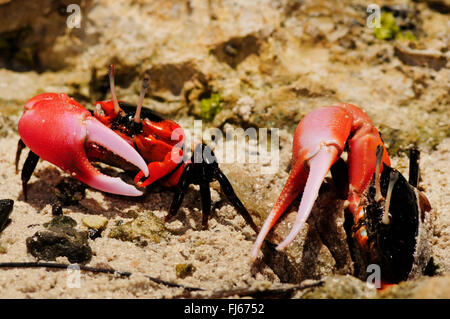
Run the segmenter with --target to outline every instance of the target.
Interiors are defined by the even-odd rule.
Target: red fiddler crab
[[[430,257],[429,241],[431,220],[427,213],[431,208],[429,201],[423,193],[417,189],[419,176],[418,151],[413,149],[410,155],[410,171],[409,182],[396,170],[390,167],[390,160],[379,132],[365,113],[354,105],[342,103],[312,111],[301,120],[295,131],[293,142],[292,169],[283,189],[260,231],[251,253],[252,259],[255,260],[265,237],[294,199],[303,192],[297,216],[291,231],[277,247],[278,251],[286,248],[294,239],[304,225],[317,198],[320,186],[330,170],[333,178],[338,186],[342,188],[348,203],[347,210],[353,223],[350,242],[353,247],[353,259],[364,267],[370,264],[379,264],[381,271],[381,277],[384,282],[393,283],[412,278],[423,272]],[[347,164],[340,156],[345,149],[348,153]]]
[[[20,137],[16,157],[16,171],[22,150],[26,146],[31,149],[22,169],[21,175],[24,197],[27,198],[27,184],[40,158],[52,163],[72,176],[95,189],[110,193],[128,196],[140,196],[144,192],[131,185],[126,183],[119,178],[110,177],[98,171],[90,162],[101,162],[137,173],[134,180],[137,186],[145,187],[157,181],[164,186],[177,188],[166,219],[175,215],[182,203],[185,194],[190,184],[199,184],[202,201],[202,225],[206,229],[211,207],[211,197],[209,184],[215,180],[219,182],[226,197],[256,232],[258,231],[250,215],[235,193],[230,183],[219,167],[213,151],[205,144],[199,143],[193,147],[192,157],[188,158],[183,151],[184,141],[184,132],[176,122],[166,119],[149,109],[143,107],[145,92],[149,85],[149,79],[144,77],[138,106],[119,101],[116,96],[114,81],[114,67],[110,65],[109,72],[112,100],[96,102],[95,111],[90,111],[65,94],[45,93],[35,96],[26,103],[18,125]],[[148,178],[141,181],[144,176]]]

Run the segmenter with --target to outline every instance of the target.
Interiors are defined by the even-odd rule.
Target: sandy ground
[[[146,248],[139,247],[133,243],[109,238],[108,231],[119,220],[128,221],[122,217],[131,210],[143,213],[150,211],[159,217],[164,217],[171,201],[172,193],[167,191],[149,194],[140,200],[107,195],[89,188],[86,197],[79,206],[64,208],[64,212],[78,222],[78,229],[86,230],[81,221],[84,216],[91,214],[101,214],[109,218],[108,227],[102,238],[89,241],[94,256],[87,266],[108,266],[118,270],[132,272],[131,278],[117,278],[111,275],[82,273],[81,277],[80,288],[69,288],[67,271],[54,271],[43,269],[21,269],[1,270],[0,285],[2,298],[25,298],[29,297],[50,298],[95,298],[174,297],[182,293],[182,289],[170,288],[152,283],[144,275],[150,276],[192,287],[200,287],[211,291],[231,288],[264,285],[279,281],[269,268],[258,263],[255,265],[250,262],[249,254],[254,236],[253,231],[230,205],[224,205],[221,209],[216,211],[207,231],[196,230],[201,228],[200,202],[197,191],[189,192],[176,220],[167,225],[172,232],[167,241],[157,244],[150,242]],[[52,218],[49,202],[55,196],[52,188],[61,178],[61,172],[53,166],[41,161],[34,175],[30,181],[28,202],[24,201],[21,188],[20,175],[15,174],[14,161],[17,136],[2,139],[0,146],[0,171],[2,172],[1,197],[15,200],[14,210],[11,216],[12,222],[1,234],[0,241],[7,249],[7,253],[0,254],[0,262],[23,261],[32,261],[36,259],[28,254],[25,239],[44,227],[41,225]],[[175,264],[191,263],[197,268],[193,275],[182,280],[176,277]],[[213,200],[218,201],[219,195],[213,190]],[[56,261],[68,263],[66,257],[61,257]]]
[[[255,236],[252,230],[230,205],[225,205],[215,211],[207,231],[200,230],[200,204],[197,190],[189,192],[176,220],[166,225],[171,232],[167,240],[157,244],[150,241],[146,247],[108,237],[109,230],[120,220],[127,221],[126,214],[133,210],[140,214],[150,211],[161,218],[165,215],[172,196],[170,192],[162,190],[148,194],[141,199],[126,198],[108,195],[88,188],[86,197],[79,205],[64,208],[64,213],[76,220],[80,230],[86,230],[81,221],[82,217],[92,214],[101,214],[109,219],[108,226],[102,237],[88,241],[93,250],[93,258],[86,266],[112,267],[117,270],[132,272],[132,277],[122,278],[111,275],[82,272],[78,288],[73,286],[72,274],[64,270],[28,269],[2,269],[0,278],[1,296],[5,298],[137,298],[170,298],[183,296],[183,288],[171,288],[151,282],[145,275],[192,287],[200,287],[207,290],[206,296],[214,291],[242,287],[267,288],[280,281],[271,269],[259,262],[252,264],[248,256]],[[53,196],[53,187],[62,177],[62,172],[46,162],[41,161],[30,182],[28,203],[24,201],[19,176],[15,174],[14,160],[17,135],[2,139],[0,146],[1,197],[15,200],[14,210],[11,216],[12,222],[1,234],[0,242],[8,251],[0,255],[0,262],[25,261],[36,261],[28,252],[24,241],[31,236],[52,218],[49,202]],[[447,138],[435,152],[422,154],[422,169],[423,186],[436,214],[436,236],[433,255],[437,262],[446,268],[439,271],[444,274],[450,269],[448,243],[438,239],[449,235],[450,227],[450,215],[448,208],[450,203],[448,166],[448,154],[450,142]],[[196,269],[192,276],[182,279],[176,277],[175,264],[192,263]],[[405,161],[394,157],[394,163],[401,169]],[[213,201],[220,200],[220,195],[213,190]],[[65,257],[58,257],[57,262],[69,263]]]

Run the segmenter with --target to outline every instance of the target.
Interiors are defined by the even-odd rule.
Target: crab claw
[[[276,249],[281,250],[285,248],[293,241],[304,225],[312,209],[322,183],[330,168],[340,155],[344,148],[345,141],[350,131],[350,123],[340,123],[340,125],[336,125],[336,118],[341,118],[346,116],[345,111],[338,109],[320,109],[307,115],[300,123],[295,131],[293,149],[292,170],[284,187],[275,205],[262,227],[254,244],[251,254],[252,260],[255,260],[265,238],[273,226],[296,197],[303,191],[302,199],[299,207],[297,216],[291,231],[282,243],[279,244]]]
[[[348,170],[349,190],[348,195],[349,209],[355,216],[361,196],[376,170],[376,149],[383,143],[379,133],[375,128],[369,117],[359,108],[350,104],[340,103],[331,106],[318,109],[307,114],[300,122],[295,131],[293,145],[292,169],[285,185],[277,201],[262,227],[251,252],[251,259],[255,260],[265,238],[277,221],[294,200],[303,192],[297,216],[291,231],[284,240],[276,248],[281,250],[287,247],[295,238],[307,221],[315,202],[321,185],[330,169],[347,146],[348,150]],[[382,161],[385,165],[390,165],[389,157],[383,145]]]
[[[24,113],[19,122],[18,130],[22,140],[36,155],[62,169],[77,179],[96,189],[115,194],[130,196],[139,196],[143,193],[131,185],[124,182],[119,178],[115,178],[102,174],[90,163],[86,150],[89,144],[98,145],[137,167],[147,176],[149,172],[146,163],[139,153],[123,139],[92,116],[88,110],[65,94],[47,93],[33,97],[25,106]]]

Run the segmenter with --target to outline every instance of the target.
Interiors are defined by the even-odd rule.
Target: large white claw
[[[144,172],[147,177],[149,173],[147,165],[142,157],[137,151],[118,135],[98,121],[98,120],[90,116],[85,122],[86,132],[86,142],[91,142],[100,145],[134,165]],[[142,191],[138,190],[133,186],[124,182],[119,178],[110,177],[99,172],[89,163],[85,163],[86,166],[91,166],[89,170],[91,173],[84,177],[84,182],[94,188],[110,193],[129,196],[138,196],[142,195]]]
[[[285,248],[293,241],[304,225],[308,218],[318,196],[319,189],[332,165],[335,162],[338,151],[335,146],[328,146],[321,148],[321,150],[309,160],[310,171],[302,197],[297,216],[292,229],[283,242],[276,247],[277,250],[281,250]]]
[[[87,141],[95,143],[104,147],[115,154],[126,160],[130,163],[134,165],[144,172],[144,175],[147,177],[149,173],[147,165],[141,155],[123,139],[118,135],[94,118],[88,118],[85,123],[87,131]]]

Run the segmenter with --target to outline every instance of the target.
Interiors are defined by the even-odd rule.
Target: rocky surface
[[[403,282],[396,286],[391,287],[381,292],[378,297],[381,298],[400,298],[404,299],[408,298],[417,299],[429,299],[433,298],[440,299],[448,299],[450,295],[449,275],[448,275],[433,277],[434,278],[427,277],[423,277],[419,279],[412,281]]]
[[[137,262],[152,252],[152,261],[140,261],[146,265],[173,254],[172,262],[161,261],[170,274],[158,269],[163,276],[177,279],[176,265],[193,265],[197,270],[183,279],[185,283],[211,288],[284,282],[297,283],[306,279],[330,278],[320,290],[296,297],[374,298],[374,291],[352,277],[353,269],[343,229],[343,202],[338,197],[334,184],[327,179],[305,228],[290,247],[282,253],[275,251],[270,243],[265,246],[256,266],[249,265],[247,252],[255,236],[230,206],[221,202],[220,188],[214,184],[213,200],[216,204],[208,233],[197,230],[200,204],[194,187],[177,216],[178,221],[165,226],[160,221],[170,204],[171,192],[155,189],[145,196],[146,203],[106,195],[76,186],[50,166],[41,163],[31,182],[29,204],[23,201],[18,177],[10,175],[17,137],[16,124],[24,103],[35,94],[52,91],[67,93],[91,109],[95,101],[110,98],[107,76],[107,65],[115,63],[118,98],[134,103],[138,100],[141,79],[148,74],[152,80],[144,104],[161,113],[175,119],[186,129],[194,129],[193,119],[203,119],[203,128],[279,128],[279,156],[274,154],[255,164],[220,164],[237,193],[257,223],[261,225],[281,191],[289,172],[293,131],[299,120],[308,112],[318,107],[344,101],[358,105],[369,114],[381,132],[391,154],[393,165],[403,173],[407,171],[407,149],[414,144],[421,149],[422,187],[431,202],[435,228],[433,240],[433,257],[438,277],[417,279],[424,291],[435,285],[438,290],[433,296],[449,296],[445,289],[450,265],[448,242],[450,234],[448,155],[450,146],[448,1],[375,1],[384,12],[391,13],[399,34],[413,34],[412,38],[378,38],[367,25],[366,1],[319,1],[299,0],[215,1],[187,0],[118,2],[110,0],[50,1],[0,0],[0,100],[0,136],[3,140],[0,171],[7,182],[18,186],[5,187],[4,192],[14,199],[19,210],[31,215],[29,224],[49,222],[45,214],[57,188],[56,199],[63,204],[58,211],[77,220],[82,225],[81,216],[100,215],[111,220],[96,240],[88,239],[94,250],[94,262],[148,269]],[[8,260],[19,250],[25,254],[25,237],[16,240],[11,230],[25,234],[33,230],[13,219],[12,224],[0,238],[1,260]],[[269,237],[271,244],[277,244],[289,231],[296,213],[295,203]],[[119,289],[126,296],[147,296],[149,284],[133,277],[130,286]],[[67,28],[68,3],[80,4],[81,28]],[[385,297],[430,296],[427,292],[400,293],[416,286],[416,281],[399,286]],[[216,236],[215,230],[221,230],[236,247],[240,241],[245,252],[227,252],[222,246],[230,243]],[[107,246],[139,255],[136,260],[108,251]],[[99,279],[94,289],[99,297],[111,296]],[[26,283],[13,281],[8,287],[16,285],[20,291],[34,291]],[[264,173],[262,168],[277,162],[276,172]],[[174,296],[173,292],[162,290],[152,296]],[[234,277],[226,273],[227,267],[236,261],[232,269]],[[210,276],[208,265],[218,265]],[[150,234],[157,224],[157,239]]]
[[[141,245],[147,245],[146,240],[149,240],[153,242],[158,243],[167,237],[167,230],[163,222],[157,217],[151,213],[141,215],[129,222],[122,224],[117,225],[110,230],[109,237],[127,241],[137,241],[141,243]]]
[[[358,298],[362,299],[377,298],[377,292],[375,287],[368,285],[364,282],[352,276],[346,275],[348,276],[332,276],[324,278],[324,284],[321,286],[301,291],[294,296],[295,298],[310,299],[347,299]]]

